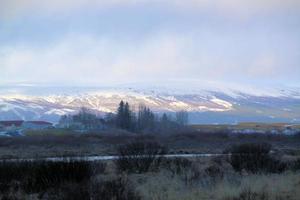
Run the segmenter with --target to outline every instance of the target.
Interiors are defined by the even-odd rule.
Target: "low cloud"
[[[207,0],[135,0],[53,0],[49,1],[33,0],[0,0],[0,16],[7,18],[13,17],[33,12],[38,13],[48,13],[52,14],[57,12],[62,13],[68,12],[80,9],[99,8],[98,9],[121,6],[128,7],[138,5],[144,5],[149,6],[153,5],[158,6],[172,7],[178,10],[185,11],[196,10],[202,10],[232,16],[244,16],[256,14],[265,14],[271,12],[289,11],[293,10],[300,11],[300,1],[298,0],[243,0],[221,0],[217,1]]]
[[[34,47],[23,45],[0,47],[0,62],[1,70],[0,79],[4,82],[14,81],[15,82],[33,82],[56,83],[79,84],[91,84],[112,83],[174,79],[224,80],[267,80],[271,81],[275,79],[282,80],[296,80],[300,74],[300,70],[297,65],[292,65],[286,60],[294,58],[276,56],[279,53],[271,50],[266,54],[255,49],[247,54],[240,52],[240,48],[227,50],[227,44],[206,44],[194,35],[176,35],[169,33],[159,33],[138,42],[127,42],[120,40],[113,40],[108,38],[94,37],[87,35],[70,35],[56,43],[45,47]],[[297,60],[291,60],[297,64]],[[215,49],[220,49],[219,53]],[[231,51],[226,53],[226,50]],[[209,40],[205,38],[203,40]]]
[[[114,82],[128,80],[134,80],[147,77],[162,77],[168,73],[173,75],[185,66],[183,47],[181,47],[181,42],[174,38],[161,36],[157,38],[150,38],[141,44],[135,44],[117,41],[104,38],[95,38],[88,36],[68,36],[51,47],[39,48],[35,48],[28,46],[21,46],[1,48],[0,52],[0,64],[2,67],[1,79],[7,81],[15,79],[15,81],[54,82],[67,82],[71,83],[76,82]]]

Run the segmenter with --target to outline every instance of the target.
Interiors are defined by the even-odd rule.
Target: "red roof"
[[[0,124],[6,127],[14,126],[17,127],[23,126],[22,125],[24,121],[20,120],[18,121],[0,121]]]
[[[0,121],[0,125],[4,126],[5,127],[12,127],[10,126],[20,127],[22,126],[24,122],[33,124],[38,125],[52,126],[53,124],[49,122],[43,121],[27,121],[17,120],[15,121]]]

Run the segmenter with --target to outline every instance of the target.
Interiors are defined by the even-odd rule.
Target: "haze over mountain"
[[[218,83],[208,83],[196,81],[191,81],[187,82],[170,82],[169,86],[161,84],[151,85],[140,83],[109,87],[70,87],[32,86],[25,85],[1,87],[0,94],[0,120],[22,119],[25,120],[46,120],[56,123],[61,115],[76,113],[81,107],[85,107],[102,116],[106,113],[115,112],[119,102],[122,100],[128,101],[135,109],[140,104],[144,104],[160,115],[163,112],[171,113],[182,110],[190,111],[190,123],[231,123],[255,121],[256,122],[279,122],[300,123],[300,92],[299,88],[293,87],[252,88],[251,86],[231,85],[227,85]]]

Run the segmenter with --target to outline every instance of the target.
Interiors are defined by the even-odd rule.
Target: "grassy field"
[[[225,124],[215,125],[191,125],[192,128],[195,129],[203,131],[212,132],[220,131],[235,130],[243,130],[247,129],[264,131],[268,131],[275,130],[282,131],[286,129],[288,127],[295,129],[300,129],[300,124],[279,123],[262,123],[249,122],[245,123],[240,123],[236,125],[229,125]]]
[[[143,182],[144,184],[139,185],[137,189],[144,199],[155,200],[166,200],[168,199],[179,200],[242,200],[246,199],[253,200],[275,200],[279,199],[286,200],[300,200],[300,174],[296,173],[288,172],[284,174],[258,175],[253,174],[245,176],[235,175],[237,174],[231,174],[222,179],[216,180],[210,177],[202,177],[202,180],[191,184],[187,184],[183,181],[181,176],[171,177],[161,171],[159,174],[148,174],[132,178],[136,182]]]
[[[201,132],[194,129],[183,130],[173,134],[163,135],[156,134],[154,135],[149,134],[147,135],[134,134],[126,132],[115,131],[107,132],[82,134],[73,132],[68,130],[55,130],[35,131],[28,132],[28,135],[21,137],[4,137],[0,138],[0,158],[32,158],[62,156],[80,156],[103,155],[112,155],[116,154],[115,148],[119,145],[121,145],[133,140],[137,140],[141,138],[146,138],[158,141],[162,144],[168,147],[170,153],[221,153],[234,144],[238,144],[248,142],[267,142],[272,144],[274,151],[284,154],[295,155],[300,155],[300,139],[299,135],[293,136],[262,134],[228,134],[223,131],[213,133]],[[218,128],[218,125],[213,128]]]

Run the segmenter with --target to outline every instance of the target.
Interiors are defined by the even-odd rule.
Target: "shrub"
[[[224,173],[220,167],[215,164],[213,165],[212,165],[208,167],[205,169],[205,173],[210,177],[214,179],[212,180],[222,179],[224,177]]]
[[[300,169],[300,159],[298,159],[289,163],[289,168],[294,171],[299,171]]]
[[[224,200],[268,200],[270,199],[268,193],[264,192],[265,191],[259,192],[254,192],[249,189],[244,189],[239,195],[234,197],[235,196],[231,197],[225,197]]]
[[[98,200],[141,200],[140,196],[136,193],[129,183],[128,179],[121,177],[117,178],[114,178],[110,180],[100,180],[92,182],[71,183],[65,184],[58,188],[51,189],[46,192],[39,197],[42,199],[69,200],[91,200],[89,199]]]
[[[300,139],[300,131],[297,131],[299,132],[295,133],[294,137],[297,139]]]
[[[138,173],[148,172],[150,170],[156,170],[158,169],[162,159],[162,157],[166,152],[166,148],[156,142],[142,141],[136,141],[119,147],[117,150],[119,158],[115,161],[116,166],[118,170],[118,171],[123,172],[123,171],[127,172]]]
[[[118,177],[107,180],[100,179],[93,181],[85,181],[78,183],[70,183],[64,184],[60,187],[49,189],[39,197],[40,199],[67,200],[91,200],[89,199],[98,200],[139,200],[142,198],[135,191],[126,177]]]
[[[275,173],[281,172],[285,170],[286,166],[285,164],[277,160],[270,156],[271,145],[263,143],[259,144],[251,143],[247,144],[242,144],[237,146],[233,146],[230,150],[231,156],[229,160],[229,161],[232,166],[236,171],[241,172],[242,170],[246,170],[247,172],[256,173],[266,172]]]
[[[185,185],[190,186],[200,182],[198,181],[202,178],[202,174],[197,162],[194,162],[186,158],[166,158],[162,163],[162,167],[171,173],[171,178],[178,177]]]
[[[2,193],[8,190],[15,182],[19,182],[18,186],[23,190],[28,193],[34,193],[44,191],[49,188],[58,187],[62,184],[69,183],[78,183],[90,179],[93,174],[103,172],[106,166],[103,163],[97,162],[92,163],[87,161],[81,161],[59,162],[43,161],[39,161],[31,162],[25,161],[23,162],[4,162],[0,163],[0,189]]]
[[[162,164],[162,167],[166,169],[171,172],[172,176],[173,176],[184,173],[185,172],[192,167],[192,161],[189,160],[185,158],[166,158]]]
[[[134,190],[130,184],[127,178],[123,177],[119,177],[114,179],[105,181],[99,182],[93,185],[92,191],[91,194],[91,199],[98,200],[140,200],[141,198]]]
[[[39,196],[40,199],[62,200],[90,200],[91,198],[90,190],[89,189],[88,184],[87,182],[83,182],[81,183],[67,183],[60,186],[62,187],[48,189],[48,190],[44,192],[40,195]]]

